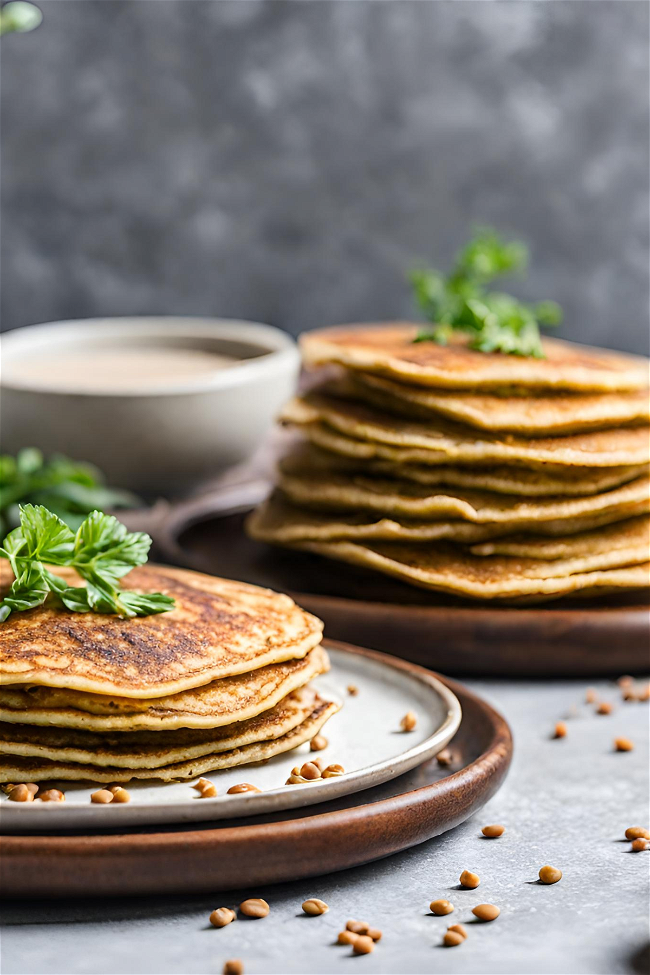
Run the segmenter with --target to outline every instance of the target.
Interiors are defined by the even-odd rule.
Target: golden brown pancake
[[[272,708],[248,720],[209,730],[182,729],[174,731],[103,733],[15,724],[0,724],[0,753],[40,758],[48,760],[132,769],[141,768],[155,768],[192,760],[280,737],[295,728],[310,716],[315,707],[316,693],[313,689],[304,689],[288,696]]]
[[[600,493],[650,474],[649,465],[633,465],[603,468],[578,468],[549,464],[529,469],[515,466],[501,465],[469,467],[459,466],[402,464],[387,460],[357,459],[330,452],[306,441],[294,446],[279,462],[280,470],[289,474],[312,473],[316,471],[337,472],[353,475],[370,474],[413,481],[430,486],[458,487],[528,497],[540,497],[552,495],[577,496]]]
[[[220,679],[204,686],[162,698],[150,699],[122,698],[50,687],[13,685],[0,688],[0,721],[25,724],[79,729],[98,732],[166,731],[180,728],[197,729],[212,729],[249,719],[274,706],[289,694],[329,668],[329,659],[323,647],[318,646],[303,658],[268,665],[246,674]]]
[[[337,388],[332,384],[326,384],[327,393],[309,393],[288,403],[281,416],[284,422],[301,427],[308,438],[321,447],[350,456],[372,458],[419,464],[480,464],[502,463],[535,466],[551,463],[565,465],[603,467],[650,463],[650,433],[647,427],[628,427],[594,431],[555,437],[529,439],[511,434],[482,433],[442,419],[435,424],[401,419],[363,404],[339,398],[329,393]]]
[[[509,599],[533,596],[555,597],[582,590],[595,593],[599,589],[636,589],[650,586],[650,562],[618,568],[589,570],[590,561],[583,556],[553,561],[496,556],[489,558],[474,556],[449,543],[440,542],[425,545],[392,543],[336,542],[298,542],[294,547],[363,567],[373,569],[419,587],[476,599]]]
[[[436,492],[427,486],[407,481],[319,472],[313,475],[291,475],[279,472],[278,484],[284,494],[295,504],[303,507],[339,511],[373,511],[392,516],[425,519],[460,519],[486,525],[502,524],[511,527],[561,520],[574,521],[587,516],[609,514],[612,520],[618,520],[640,504],[647,507],[650,496],[650,477],[643,477],[610,491],[581,498],[550,497],[519,500],[514,496],[481,491],[441,490]]]
[[[381,376],[350,372],[347,378],[351,389],[358,398],[388,412],[394,412],[403,416],[435,421],[441,416],[481,430],[510,431],[529,436],[549,436],[650,421],[650,391],[646,389],[616,392],[584,394],[555,392],[548,394],[501,395],[463,391],[438,390],[399,383]]]
[[[650,559],[650,517],[644,515],[631,519],[621,521],[601,529],[553,539],[534,535],[508,535],[497,540],[472,546],[470,550],[472,554],[482,556],[503,555],[526,558],[553,560],[582,557],[589,558],[603,556],[614,559],[626,558],[626,553],[633,551],[644,551],[646,556],[643,561]]]
[[[50,603],[29,611],[13,613],[1,626],[0,674],[1,684],[39,684],[131,698],[156,698],[207,684],[216,679],[248,672],[273,663],[303,657],[321,641],[322,622],[297,607],[289,597],[262,588],[184,570],[150,564],[132,571],[124,580],[125,588],[143,592],[161,591],[176,599],[176,607],[168,613],[126,620],[112,615],[74,613]],[[4,562],[0,568],[5,586],[10,583],[10,575]]]
[[[38,782],[46,780],[77,781],[86,781],[94,783],[110,783],[127,782],[133,779],[157,779],[165,781],[190,780],[215,770],[266,761],[274,756],[291,750],[312,739],[331,716],[339,710],[340,704],[317,698],[311,714],[299,725],[278,738],[246,745],[219,753],[151,769],[146,768],[128,769],[116,767],[107,767],[9,755],[0,755],[0,783]]]
[[[501,353],[484,353],[469,349],[467,336],[457,335],[445,347],[434,342],[413,343],[414,338],[427,326],[404,322],[386,322],[321,329],[304,334],[299,341],[305,362],[311,366],[332,363],[418,385],[459,389],[532,388],[594,391],[629,390],[647,387],[649,383],[648,361],[643,358],[548,338],[543,338],[544,359],[506,355]]]

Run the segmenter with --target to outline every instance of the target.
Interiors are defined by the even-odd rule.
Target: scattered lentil
[[[460,884],[464,887],[470,889],[474,889],[478,887],[480,883],[480,879],[478,875],[465,869],[460,876]]]
[[[302,903],[302,909],[305,914],[312,916],[318,916],[326,913],[329,909],[328,905],[323,901],[317,898],[311,898]]]
[[[442,766],[448,766],[452,764],[453,758],[451,753],[449,749],[443,749],[436,757],[438,764]]]
[[[192,787],[199,792],[201,798],[209,798],[217,796],[217,789],[213,782],[204,778],[200,778],[198,782]]]
[[[631,847],[632,851],[636,852],[645,851],[650,847],[650,843],[647,839],[639,837],[639,838],[633,840]]]
[[[602,715],[607,715],[611,713],[613,709],[613,705],[609,702],[603,701],[598,706],[595,713]]]
[[[437,916],[444,916],[453,912],[454,908],[453,904],[445,899],[437,899],[439,900],[432,901],[430,905],[430,911]]]
[[[628,675],[624,675],[618,678],[617,683],[620,687],[630,687],[633,683],[633,678]]]
[[[357,686],[353,684],[349,684],[347,687],[348,694],[351,696],[357,696],[359,692],[359,690]]]
[[[539,871],[539,879],[544,884],[554,884],[560,881],[562,877],[562,871],[557,868],[548,865],[544,865]]]
[[[39,790],[39,785],[35,783],[26,783],[26,786],[33,796],[36,796]]]
[[[369,926],[367,922],[363,922],[354,920],[349,920],[346,924],[346,930],[350,931],[357,935],[366,935],[369,930]]]
[[[91,803],[105,804],[109,803],[113,801],[113,793],[106,789],[101,789],[91,794]]]
[[[43,802],[61,802],[65,801],[65,794],[56,788],[43,791],[38,798]]]
[[[319,734],[312,739],[310,743],[310,751],[319,751],[324,749],[329,745],[328,739],[324,736]]]
[[[632,741],[628,738],[623,737],[619,737],[614,740],[614,747],[616,751],[623,752],[628,752],[634,750],[634,745]]]
[[[597,692],[592,688],[588,688],[585,695],[585,702],[588,704],[596,703],[598,699]]]
[[[461,934],[455,931],[448,930],[444,936],[443,941],[444,945],[448,947],[453,946],[457,946],[463,943],[465,939]]]
[[[493,921],[500,915],[500,909],[494,905],[490,904],[481,904],[472,909],[472,913],[481,921]]]
[[[240,904],[239,909],[241,913],[248,917],[259,919],[267,916],[270,909],[268,903],[264,900],[260,898],[252,898],[246,900]]]
[[[633,840],[639,838],[650,839],[650,831],[642,827],[638,826],[634,826],[626,829],[625,832],[625,837],[629,840]]]
[[[223,970],[223,975],[243,975],[244,970],[242,961],[239,959],[232,959],[225,962]]]
[[[353,954],[368,954],[374,951],[375,943],[368,935],[358,935],[352,945]]]
[[[403,732],[410,732],[414,730],[417,724],[417,718],[416,714],[412,711],[408,711],[403,717],[400,722],[400,726]]]
[[[125,789],[120,787],[116,789],[113,793],[113,802],[118,803],[126,803],[130,802],[131,798],[130,793]],[[216,788],[215,793],[216,795]]]
[[[8,797],[11,801],[22,802],[31,802],[34,798],[34,794],[31,792],[26,784],[22,783],[14,786],[10,792]]]
[[[315,763],[306,761],[300,769],[299,773],[305,780],[312,780],[321,778],[321,771]]]
[[[231,787],[227,790],[227,794],[237,794],[251,792],[256,793],[260,793],[262,790],[255,786],[251,784],[247,783],[240,783]]]
[[[353,932],[346,929],[338,934],[337,943],[347,945],[352,945],[356,940],[360,936]]]
[[[322,775],[323,778],[334,777],[342,775],[345,771],[342,765],[336,764],[329,765],[323,770]]]
[[[210,924],[217,928],[224,927],[236,919],[236,913],[231,909],[226,907],[222,907],[212,911],[209,917]]]
[[[482,828],[482,833],[485,837],[492,838],[500,837],[505,831],[505,827],[501,825],[496,824],[494,825],[489,825]]]
[[[554,738],[558,739],[566,737],[567,731],[567,726],[562,720],[556,723],[554,730]]]
[[[460,923],[456,923],[448,927],[448,931],[455,932],[459,934],[465,939],[467,938],[467,932],[464,926]]]
[[[648,683],[639,693],[636,698],[640,701],[646,701],[650,700],[650,683]]]
[[[286,781],[284,785],[295,784],[299,784],[304,783],[308,781],[298,774],[292,773]]]
[[[382,931],[378,929],[373,928],[369,928],[367,932],[368,937],[369,937],[375,942],[381,941],[382,936]]]

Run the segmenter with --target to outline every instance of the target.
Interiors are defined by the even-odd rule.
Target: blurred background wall
[[[2,38],[2,327],[68,317],[168,313],[243,317],[275,323],[293,332],[335,322],[414,315],[404,272],[422,261],[445,268],[475,222],[485,222],[528,241],[534,257],[530,277],[511,289],[530,298],[556,298],[566,310],[563,336],[643,352],[648,346],[649,101],[648,3],[629,0],[495,2],[331,0],[44,0],[44,23],[33,33]]]

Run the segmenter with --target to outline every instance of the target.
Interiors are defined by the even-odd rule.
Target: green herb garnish
[[[456,330],[470,334],[469,347],[482,352],[499,352],[512,355],[544,357],[539,329],[540,325],[550,326],[560,324],[563,312],[555,302],[545,301],[533,305],[522,302],[509,294],[489,291],[486,285],[496,277],[513,272],[523,273],[527,265],[528,253],[525,245],[517,241],[506,243],[494,230],[484,228],[478,230],[474,238],[460,252],[450,276],[436,270],[418,270],[409,274],[416,300],[426,317],[436,327],[419,332],[414,342],[432,341],[445,345]]]
[[[95,510],[85,519],[75,533],[55,514],[42,505],[20,505],[20,525],[6,536],[0,550],[0,556],[10,561],[15,579],[8,594],[0,605],[0,622],[5,621],[12,611],[22,611],[42,605],[50,594],[72,611],[115,614],[124,617],[145,616],[171,610],[175,604],[172,598],[160,593],[143,594],[120,589],[119,580],[133,568],[146,563],[151,543],[151,537],[144,533],[131,533],[114,517]],[[64,580],[47,569],[46,565],[71,567],[87,582],[85,587],[70,587]]]
[[[27,448],[19,452],[15,458],[9,455],[0,455],[0,534],[4,535],[9,529],[19,525],[19,503],[29,503],[44,506],[57,515],[75,531],[80,525],[90,511],[136,506],[141,503],[139,497],[129,492],[105,487],[102,473],[90,464],[73,461],[57,454],[46,461],[40,451],[34,448]]]

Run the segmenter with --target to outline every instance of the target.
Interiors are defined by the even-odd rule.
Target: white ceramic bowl
[[[275,327],[252,322],[202,318],[140,317],[57,322],[20,328],[2,335],[2,377],[0,387],[1,451],[15,454],[21,447],[36,446],[47,455],[58,452],[78,460],[91,461],[103,470],[112,485],[155,494],[186,492],[226,468],[249,458],[265,437],[281,406],[295,390],[300,362],[294,339]],[[97,353],[131,344],[142,347],[190,348],[236,356],[240,361],[226,369],[216,369],[191,378],[94,391],[80,378],[62,385],[60,379],[27,379],[11,366],[33,353],[91,350]]]

